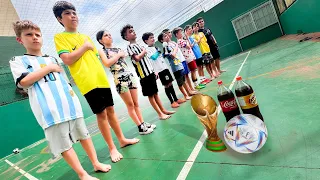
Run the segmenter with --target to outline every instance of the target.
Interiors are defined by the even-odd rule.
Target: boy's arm
[[[124,58],[125,57],[125,53],[122,51],[118,52],[120,53],[116,53],[111,57],[109,59],[101,48],[98,52],[99,52],[99,55],[102,61],[102,62],[104,65],[105,66],[109,68],[115,63],[122,57]]]
[[[94,50],[94,48],[93,44],[86,39],[84,44],[81,47],[70,53],[64,53],[60,54],[60,57],[65,64],[67,65],[71,65],[81,58],[86,51],[90,50]]]
[[[131,45],[129,45],[127,48],[127,49],[129,56],[131,56],[132,59],[137,62],[141,61],[141,59],[147,54],[147,50],[146,52],[145,48],[140,48],[142,49],[141,53],[137,54],[134,53],[131,48],[133,48],[129,46]]]
[[[17,87],[26,88],[30,87],[31,86],[36,82],[38,81],[51,72],[60,72],[63,70],[59,66],[55,64],[51,64],[40,69],[40,70],[29,73],[25,68],[21,61],[17,61],[13,59],[13,60],[10,61],[10,67],[14,77],[15,82]]]
[[[133,54],[132,57],[136,62],[141,61],[141,60],[147,53],[147,52],[144,48],[140,54]]]

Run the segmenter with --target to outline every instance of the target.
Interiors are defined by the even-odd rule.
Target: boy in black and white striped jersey
[[[127,48],[128,53],[131,58],[131,61],[140,80],[143,96],[148,96],[150,102],[153,107],[156,111],[158,115],[160,120],[165,120],[171,117],[171,114],[175,113],[175,111],[167,111],[163,106],[159,96],[158,95],[158,90],[156,82],[156,77],[152,66],[150,60],[148,56],[146,56],[147,52],[143,47],[136,43],[136,35],[134,30],[132,26],[128,24],[124,26],[121,30],[121,35],[123,39],[130,42]]]

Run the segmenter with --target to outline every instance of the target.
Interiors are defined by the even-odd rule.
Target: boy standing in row
[[[128,53],[131,58],[132,63],[140,80],[143,95],[148,97],[149,101],[157,113],[160,120],[165,120],[170,118],[172,114],[176,111],[168,111],[163,107],[162,103],[158,94],[158,90],[156,81],[156,77],[152,66],[148,56],[147,55],[147,50],[142,47],[136,43],[136,35],[132,25],[127,24],[122,28],[120,33],[122,38],[130,43],[127,48]]]
[[[53,11],[55,16],[61,25],[65,28],[64,32],[55,35],[54,40],[58,54],[62,60],[68,67],[73,78],[81,93],[85,97],[93,112],[97,117],[98,126],[109,148],[111,159],[113,162],[117,162],[124,157],[118,151],[112,139],[109,124],[114,131],[119,141],[121,147],[123,147],[137,143],[140,139],[127,139],[123,134],[117,117],[113,107],[113,100],[112,95],[107,77],[103,67],[99,59],[97,50],[94,46],[88,35],[81,34],[77,31],[78,23],[78,18],[75,7],[71,3],[64,1],[57,1],[53,8]]]

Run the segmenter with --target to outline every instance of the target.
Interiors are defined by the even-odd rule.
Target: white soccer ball
[[[252,153],[257,151],[263,147],[263,146],[266,142],[268,136],[267,129],[265,124],[262,120],[255,116],[250,114],[242,114],[237,116],[236,116],[230,120],[229,120],[225,126],[224,133],[224,137],[225,141],[229,147],[230,147],[234,150],[240,153]]]
[[[16,154],[20,153],[20,150],[17,148],[16,147],[13,151],[14,154]]]

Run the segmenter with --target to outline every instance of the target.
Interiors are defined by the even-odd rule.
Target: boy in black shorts
[[[207,42],[210,48],[210,51],[213,57],[214,61],[212,64],[212,68],[217,69],[218,76],[221,73],[225,72],[225,70],[221,70],[220,65],[220,55],[218,46],[216,40],[213,35],[211,30],[208,28],[204,27],[205,23],[204,19],[201,17],[200,16],[197,20],[197,21],[199,24],[199,32],[203,32],[207,39]]]
[[[165,91],[167,96],[171,103],[171,108],[175,108],[179,107],[179,104],[183,103],[183,100],[177,98],[175,91],[172,84],[173,80],[173,79],[165,61],[160,50],[155,45],[155,41],[153,33],[149,32],[143,34],[142,39],[148,46],[146,49],[147,51],[147,56],[152,60],[150,60],[153,67],[162,84],[165,88]]]
[[[156,82],[156,77],[155,73],[148,56],[147,57],[147,52],[143,47],[136,43],[136,35],[134,30],[132,26],[128,24],[123,27],[120,32],[123,39],[130,42],[127,48],[128,53],[131,58],[132,63],[140,80],[140,84],[142,89],[143,96],[147,96],[151,104],[157,113],[160,120],[165,120],[171,117],[171,114],[175,113],[175,111],[167,111],[163,106],[159,96],[158,95],[158,90]]]

